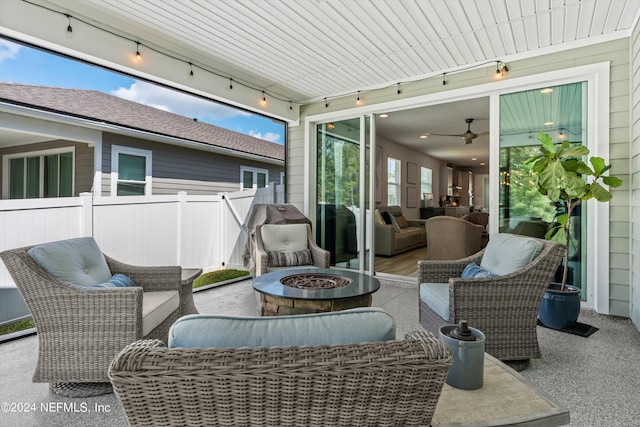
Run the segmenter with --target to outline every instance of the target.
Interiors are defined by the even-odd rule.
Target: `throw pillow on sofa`
[[[388,212],[387,211],[383,211],[381,214],[384,220],[387,225],[391,225],[393,224],[392,219],[392,215]]]
[[[404,228],[408,228],[409,225],[407,219],[403,216],[396,216],[394,218],[396,222],[401,229]]]

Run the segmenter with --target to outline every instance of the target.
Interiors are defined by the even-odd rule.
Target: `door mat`
[[[588,337],[594,333],[599,330],[599,328],[586,324],[579,322],[575,322],[571,327],[563,329],[557,329],[548,327],[545,325],[538,319],[537,321],[537,325],[550,329],[568,333],[584,337]]]

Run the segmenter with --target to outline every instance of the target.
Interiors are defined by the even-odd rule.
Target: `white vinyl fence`
[[[202,268],[206,271],[228,268],[243,268],[243,253],[246,240],[244,225],[253,203],[284,203],[284,186],[272,185],[268,188],[205,196],[189,195],[183,192],[168,196],[93,197],[93,193],[83,193],[79,197],[50,199],[0,200],[0,251],[14,248],[76,237],[93,236],[104,253],[120,261],[136,265],[179,265],[186,268]],[[4,265],[0,261],[0,324],[20,316],[15,314],[16,306],[10,296],[15,294],[15,285]]]

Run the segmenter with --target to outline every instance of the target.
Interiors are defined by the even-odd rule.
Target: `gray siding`
[[[111,185],[110,181],[112,145],[117,145],[148,150],[152,151],[152,195],[159,195],[175,194],[179,191],[185,191],[189,194],[198,195],[212,194],[240,190],[240,166],[247,166],[269,170],[269,181],[280,183],[280,172],[284,171],[283,167],[257,161],[228,156],[176,146],[109,133],[104,133],[102,159],[103,164],[102,185],[102,195],[107,196],[111,195]]]
[[[84,143],[75,142],[63,140],[54,140],[44,142],[26,145],[17,146],[0,149],[0,158],[4,155],[18,153],[24,153],[64,147],[75,147],[75,182],[74,195],[77,196],[83,192],[88,192],[92,190],[94,166],[93,163],[94,148]],[[2,178],[3,174],[2,167],[2,162],[0,162],[0,189],[2,185]]]
[[[630,273],[630,217],[629,213],[630,165],[630,70],[629,38],[613,41],[517,61],[509,62],[510,71],[507,78],[519,77],[607,61],[611,61],[610,104],[610,158],[615,174],[623,179],[624,185],[614,191],[614,197],[610,205],[610,255],[610,314],[629,317]],[[444,87],[439,78],[406,84],[399,95],[393,90],[383,89],[360,95],[363,102],[368,105],[488,83],[492,81],[493,69],[485,68],[447,75],[448,84]],[[304,201],[303,173],[313,165],[304,165],[304,130],[303,125],[290,128],[287,152],[290,184],[288,188],[288,201],[302,208]],[[355,107],[353,95],[342,98],[331,100],[326,108],[324,100],[301,108],[301,124],[306,116]],[[635,143],[635,171],[638,172],[638,148],[639,142]],[[635,236],[637,254],[640,238],[636,229]],[[637,194],[640,181],[636,173],[635,189]],[[636,203],[635,218],[639,214]],[[635,264],[637,271],[638,263],[636,259]]]
[[[630,316],[636,327],[640,329],[640,25],[637,24],[632,36],[631,45],[631,64],[630,69],[631,81],[629,93],[631,94],[631,112],[630,116],[631,126],[630,159],[630,177],[629,182],[631,207],[630,212],[631,239],[630,248],[630,270]]]

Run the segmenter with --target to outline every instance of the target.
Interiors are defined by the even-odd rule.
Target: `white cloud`
[[[249,135],[257,138],[266,140],[271,142],[278,143],[281,136],[279,133],[271,132],[266,132],[263,134],[260,132],[256,132],[250,129],[249,134]]]
[[[7,59],[11,59],[16,58],[21,48],[21,46],[17,44],[4,40],[0,40],[0,63]]]
[[[151,106],[159,109],[199,120],[206,121],[208,117],[213,120],[221,120],[237,116],[250,116],[251,114],[244,111],[225,106],[214,102],[148,83],[139,81],[132,84],[129,88],[123,87],[111,92],[112,95],[135,102]]]

